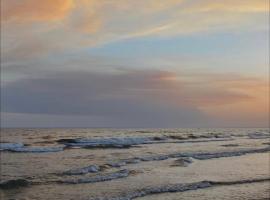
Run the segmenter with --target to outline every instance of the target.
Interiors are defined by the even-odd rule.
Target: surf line
[[[248,154],[259,153],[265,153],[270,151],[270,147],[265,147],[267,148],[253,149],[248,149],[236,151],[213,152],[183,153],[175,153],[164,155],[145,156],[141,157],[136,157],[128,159],[123,159],[119,161],[106,163],[102,165],[92,165],[85,167],[76,169],[72,169],[64,172],[59,175],[81,175],[89,173],[95,173],[103,170],[109,168],[118,168],[123,167],[130,164],[136,164],[141,162],[154,161],[160,161],[169,159],[174,158],[179,158],[188,157],[199,160],[204,160],[217,158],[230,157],[240,156]]]
[[[237,185],[242,184],[257,183],[270,181],[270,176],[269,178],[255,179],[238,180],[234,181],[203,181],[191,183],[170,184],[161,186],[153,187],[149,187],[129,193],[123,195],[123,196],[107,198],[107,197],[103,198],[103,197],[89,199],[92,200],[130,200],[143,197],[150,195],[154,195],[166,193],[186,192],[186,191],[202,189],[208,188],[212,188],[220,186]]]

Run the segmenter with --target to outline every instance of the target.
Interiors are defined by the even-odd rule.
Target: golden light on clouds
[[[242,75],[228,74],[223,74],[203,73],[199,72],[189,73],[183,72],[179,74],[166,72],[161,72],[154,77],[158,78],[158,83],[156,83],[159,87],[154,89],[158,92],[153,94],[159,97],[155,99],[163,100],[168,103],[175,105],[183,105],[183,103],[192,107],[196,107],[212,118],[221,119],[225,122],[229,121],[230,123],[245,122],[249,122],[251,123],[260,121],[263,124],[267,124],[269,108],[269,81],[265,79],[250,77],[246,77]]]
[[[3,0],[1,9],[3,26],[3,35],[8,37],[3,39],[8,42],[9,38],[15,39],[21,37],[17,34],[27,30],[30,40],[25,43],[35,43],[35,37],[42,43],[56,44],[50,46],[57,46],[60,48],[52,48],[51,51],[59,51],[64,50],[73,46],[85,48],[102,45],[112,42],[143,37],[165,37],[216,32],[226,30],[237,32],[243,30],[252,30],[265,29],[265,22],[260,19],[266,18],[260,14],[266,14],[269,10],[269,4],[267,0],[228,0],[212,0],[200,1],[174,0],[165,1],[159,0],[148,0],[144,1],[122,0],[117,1],[109,0],[44,0],[40,1],[34,0]],[[27,53],[28,46],[24,46],[19,49],[24,49]],[[256,16],[247,14],[256,12]],[[40,52],[44,54],[43,48]],[[34,44],[32,46],[38,46]]]
[[[72,0],[43,0],[39,1],[33,0],[5,0],[1,3],[2,5],[2,20],[6,21],[25,22],[36,22],[60,20],[66,17],[69,13],[74,7],[74,1]]]
[[[195,11],[195,10],[203,12],[209,12],[213,11],[222,12],[242,12],[246,13],[253,12],[265,12],[269,11],[269,1],[267,0],[204,0],[202,1],[197,1],[197,3],[192,9],[191,7],[191,11]]]
[[[252,124],[256,121],[260,121],[262,125],[263,124],[267,124],[269,119],[269,101],[270,103],[269,94],[269,81],[267,80],[258,79],[254,79],[248,80],[248,79],[241,81],[242,80],[234,81],[229,84],[224,84],[224,87],[227,87],[227,89],[237,94],[242,94],[244,98],[236,99],[226,99],[223,103],[219,104],[207,104],[199,106],[201,110],[211,116],[224,121],[224,122],[233,123],[237,124],[239,121]]]
[[[225,121],[236,119],[264,121],[268,118],[267,113],[269,109],[269,87],[263,73],[267,67],[267,60],[262,57],[269,52],[267,45],[269,37],[265,35],[269,32],[269,0],[199,0],[195,1],[185,0],[1,0],[1,44],[2,62],[11,75],[11,81],[20,76],[11,69],[23,65],[34,67],[25,72],[21,76],[27,76],[37,69],[45,68],[49,71],[55,71],[54,67],[64,70],[83,70],[119,73],[118,68],[125,68],[130,70],[127,74],[130,80],[123,78],[130,87],[125,90],[128,94],[122,94],[114,98],[126,97],[137,98],[142,102],[146,99],[150,102],[155,101],[167,106],[187,106],[199,110],[213,118],[221,118]],[[129,73],[134,69],[143,69],[143,72]],[[141,78],[136,76],[144,76],[144,72],[148,76]],[[76,60],[71,59],[75,54]]]

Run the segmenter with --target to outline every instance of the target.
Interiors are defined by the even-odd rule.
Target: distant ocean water
[[[83,199],[116,199],[122,200],[137,199],[148,200],[152,199],[173,200],[182,199],[220,199],[224,200],[235,199],[269,199],[270,191],[269,157],[270,147],[270,134],[268,128],[245,128],[205,129],[201,128],[191,129],[86,129],[2,129],[0,146],[1,152],[1,178],[0,191],[1,199]]]

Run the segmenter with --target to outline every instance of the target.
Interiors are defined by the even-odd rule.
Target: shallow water
[[[223,186],[219,187],[200,190],[183,192],[184,193],[169,193],[158,195],[153,195],[148,197],[144,197],[139,200],[190,200],[194,199],[207,200],[221,200],[219,199],[228,200],[244,200],[242,199],[249,200],[258,200],[269,199],[269,183],[251,183],[253,184],[248,184],[229,186]]]
[[[121,198],[126,199],[139,191],[144,191],[151,187],[155,191],[159,190],[158,194],[148,194],[137,199],[163,199],[167,200],[188,199],[268,199],[270,194],[269,155],[270,134],[268,129],[256,129],[5,129],[1,130],[1,144],[12,143],[22,143],[24,148],[10,148],[1,151],[1,199],[70,199]],[[203,181],[223,182],[221,184],[214,184],[207,188],[196,189],[192,186],[188,191],[178,191],[174,193],[163,193],[164,188],[174,186],[178,184],[194,184]],[[4,186],[9,180],[25,179],[29,185],[11,185],[8,189]],[[188,158],[191,162],[178,165],[179,161],[184,162],[183,157]],[[46,152],[57,147],[57,152]],[[68,174],[72,170],[79,174],[73,175]],[[263,179],[269,179],[259,182],[255,181]],[[97,171],[90,171],[96,167]],[[238,181],[245,181],[239,185]],[[62,140],[64,139],[76,139],[74,140]]]

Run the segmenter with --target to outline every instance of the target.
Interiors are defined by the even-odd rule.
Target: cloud
[[[228,126],[247,126],[252,127],[250,126],[261,127],[265,127],[269,126],[269,101],[270,103],[269,94],[269,76],[265,79],[248,78],[242,79],[238,78],[234,79],[222,83],[225,87],[234,92],[244,95],[248,95],[250,98],[244,98],[240,101],[236,101],[232,103],[224,104],[203,105],[200,107],[203,112],[213,117],[219,118],[223,123],[226,127],[226,124],[231,124]]]
[[[2,106],[3,112],[12,113],[37,114],[70,116],[74,114],[74,120],[76,120],[76,116],[87,116],[91,118],[98,118],[105,119],[116,126],[120,126],[122,121],[131,126],[175,126],[182,126],[206,123],[206,121],[215,121],[218,119],[231,118],[225,113],[217,113],[218,110],[230,110],[231,115],[237,114],[240,121],[243,116],[241,113],[243,108],[247,109],[245,113],[253,113],[255,117],[251,117],[254,123],[258,123],[258,118],[264,122],[267,118],[259,116],[264,116],[267,111],[263,110],[267,107],[267,96],[261,95],[267,87],[264,82],[257,79],[247,78],[239,76],[229,76],[217,75],[213,80],[213,74],[204,74],[188,73],[178,74],[166,71],[132,70],[124,70],[117,73],[101,73],[85,71],[59,71],[44,73],[34,78],[28,77],[11,82],[2,86]],[[245,106],[238,107],[234,105],[246,105],[245,102],[249,104],[255,106],[260,109],[248,108]],[[254,94],[255,87],[258,92]],[[96,126],[94,122],[91,126]],[[100,120],[97,124],[101,124]]]
[[[249,0],[245,1],[241,0],[233,1],[217,0],[197,1],[177,0],[161,1],[152,0],[144,1],[122,0],[117,1],[89,0],[45,0],[41,1],[27,0],[4,0],[2,8],[2,23],[4,47],[4,56],[10,62],[17,58],[22,59],[31,59],[46,55],[51,53],[73,51],[77,49],[97,46],[116,41],[141,37],[165,37],[207,33],[211,33],[230,30],[234,32],[241,31],[263,30],[267,29],[267,14],[269,10],[268,1],[264,0]],[[19,53],[23,48],[23,56]]]
[[[32,0],[3,0],[1,3],[1,13],[2,19],[0,20],[18,23],[25,22],[39,22],[61,20],[67,17],[68,13],[71,11],[74,6],[74,4],[73,0],[44,0],[40,1]]]
[[[238,12],[243,13],[241,12],[247,13],[260,12],[264,12],[269,11],[269,1],[265,0],[203,0],[205,1],[200,1],[195,4],[192,8],[191,11],[195,11],[194,10],[202,12],[208,12],[212,11],[221,12]]]
[[[100,118],[115,126],[125,125],[136,126],[165,126],[181,124],[187,124],[198,121],[201,114],[197,109],[187,105],[172,105],[160,96],[159,93],[166,93],[166,84],[161,81],[160,76],[163,76],[163,72],[137,72],[135,71],[122,74],[104,74],[81,72],[63,72],[50,73],[43,77],[32,79],[30,78],[22,79],[6,85],[2,90],[3,93],[2,106],[4,112],[13,113],[56,115],[73,115],[75,121],[77,116],[88,116],[94,118]],[[92,122],[89,126],[94,126],[97,124]],[[103,124],[104,127],[109,124]]]
[[[165,71],[137,70],[117,70],[116,68],[124,64],[126,68],[134,68],[134,63],[126,65],[125,61],[115,63],[112,58],[96,58],[90,55],[89,48],[96,47],[112,42],[145,37],[160,38],[190,36],[200,36],[204,34],[227,33],[260,31],[267,32],[269,1],[265,0],[207,0],[203,1],[171,0],[164,1],[160,0],[137,1],[129,0],[44,0],[40,1],[26,0],[3,0],[1,8],[1,47],[4,81],[2,86],[4,99],[3,104],[6,112],[11,114],[18,119],[23,115],[32,115],[65,116],[77,115],[84,118],[85,124],[89,119],[94,124],[102,124],[106,121],[110,124],[121,124],[121,122],[131,125],[135,123],[140,124],[184,124],[199,121],[218,119],[232,123],[231,115],[235,116],[234,121],[243,119],[243,124],[248,122],[253,123],[267,120],[266,112],[269,98],[263,94],[268,93],[266,81],[259,78],[247,77],[241,75],[182,70],[183,66],[176,66],[178,73],[166,71],[166,64],[159,64]],[[231,57],[236,50],[225,55],[218,55],[216,60],[228,59],[237,59],[241,57]],[[70,56],[86,53],[90,60],[84,58],[85,54],[75,60]],[[146,69],[147,61],[140,58],[135,58],[141,61]],[[195,65],[201,65],[196,59]],[[183,62],[180,58],[177,64]],[[95,121],[92,117],[100,119]]]

